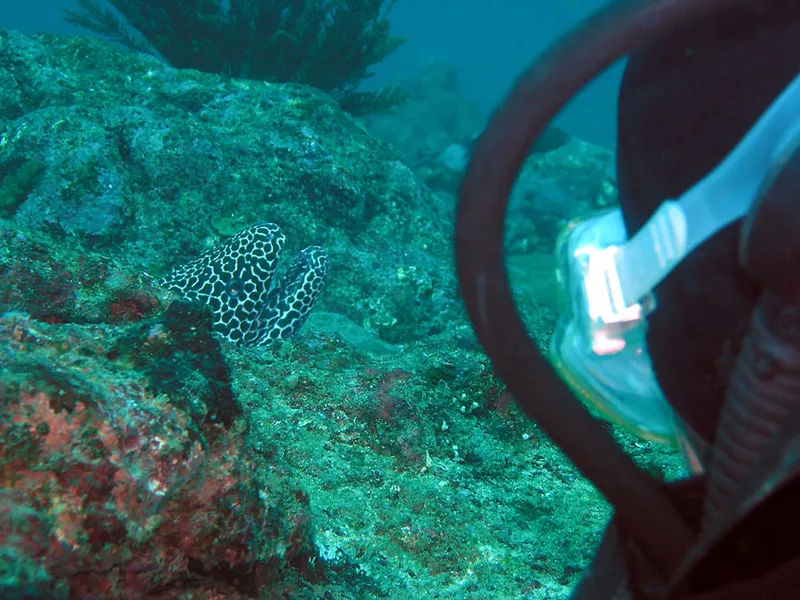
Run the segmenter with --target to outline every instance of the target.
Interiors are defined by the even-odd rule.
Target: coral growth
[[[119,353],[129,346],[99,327],[50,326],[13,314],[0,319],[0,334],[5,370],[0,393],[0,533],[0,596],[55,598],[140,598],[156,591],[204,588],[245,592],[259,588],[285,562],[310,550],[306,494],[287,488],[266,470],[245,442],[243,422],[226,429],[211,420],[192,427],[192,413],[170,401],[170,395],[156,392],[142,376],[120,366],[132,359]],[[164,326],[153,325],[137,347],[183,344]]]

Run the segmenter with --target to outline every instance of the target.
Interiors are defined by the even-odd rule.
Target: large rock
[[[312,243],[327,247],[333,269],[323,303],[392,342],[409,341],[447,327],[456,314],[455,287],[449,264],[450,232],[436,220],[431,194],[387,145],[370,136],[327,95],[307,87],[240,80],[172,68],[153,58],[116,49],[102,42],[82,38],[30,37],[3,30],[0,36],[0,114],[5,119],[0,140],[0,211],[26,239],[47,247],[54,240],[52,253],[84,255],[89,263],[102,259],[120,278],[153,277],[197,254],[241,228],[258,221],[275,221],[287,235],[287,254]],[[58,318],[77,321],[102,319],[98,311],[48,309],[38,297],[35,313],[58,313]],[[72,282],[76,295],[87,291],[75,277]],[[12,235],[9,254],[21,255],[26,248],[15,249]],[[22,302],[11,305],[27,311],[31,307]],[[14,269],[10,260],[5,275]],[[53,270],[66,270],[60,262]]]
[[[195,327],[200,319],[173,311],[165,318],[119,328],[46,324],[12,312],[0,318],[0,363],[3,375],[0,391],[0,558],[0,596],[4,598],[142,598],[160,590],[205,588],[254,593],[298,556],[312,553],[307,496],[274,474],[281,462],[274,458],[269,466],[246,442],[244,423],[231,395],[225,362],[207,329]]]

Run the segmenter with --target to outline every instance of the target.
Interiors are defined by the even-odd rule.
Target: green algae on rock
[[[153,58],[116,49],[98,40],[44,36],[30,37],[0,29],[0,64],[8,66],[9,86],[0,96],[0,114],[17,115],[6,122],[6,152],[21,156],[44,156],[48,169],[11,217],[14,228],[86,256],[98,253],[134,278],[146,272],[157,278],[190,255],[198,255],[220,242],[218,215],[235,213],[242,223],[269,221],[280,223],[290,244],[318,244],[326,248],[338,275],[328,284],[323,304],[359,324],[368,324],[379,337],[391,343],[408,342],[447,327],[461,317],[450,264],[450,236],[433,216],[433,195],[385,143],[376,140],[323,93],[303,86],[230,79],[189,70],[176,70]],[[414,266],[414,277],[398,281],[396,270]],[[433,286],[436,293],[419,298],[414,290]],[[374,256],[373,248],[381,248],[381,258]]]

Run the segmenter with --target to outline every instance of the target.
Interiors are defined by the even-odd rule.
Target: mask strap
[[[618,249],[614,256],[624,306],[632,306],[657,286],[689,253],[719,230],[747,213],[754,201],[764,178],[777,158],[781,157],[800,135],[800,74],[793,81],[772,104],[723,162],[676,201],[666,200],[636,235]]]

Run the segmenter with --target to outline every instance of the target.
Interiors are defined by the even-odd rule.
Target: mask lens
[[[556,276],[559,287],[559,304],[561,316],[551,341],[549,352],[550,361],[561,377],[579,397],[601,417],[645,439],[677,447],[677,429],[674,414],[658,386],[646,346],[646,310],[638,311],[642,318],[624,323],[606,323],[591,316],[590,304],[594,301],[587,293],[585,256],[600,255],[605,248],[625,242],[626,236],[619,211],[609,211],[570,223],[560,235],[555,248]],[[601,354],[596,352],[597,343],[607,332],[610,339],[620,338],[619,350]]]

